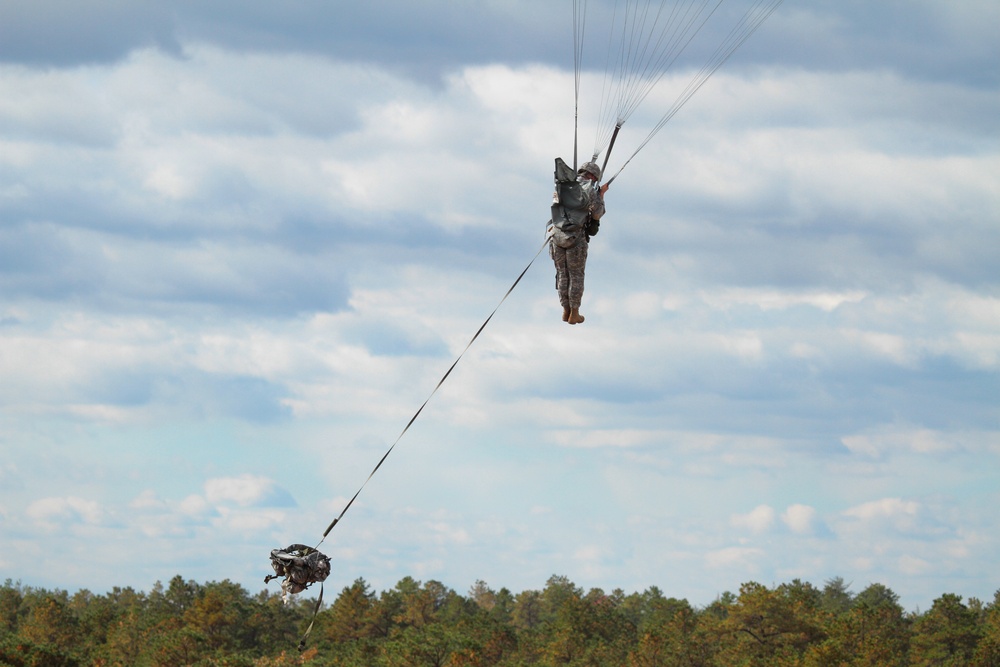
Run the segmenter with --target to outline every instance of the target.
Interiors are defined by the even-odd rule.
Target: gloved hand
[[[597,234],[599,230],[600,224],[599,220],[590,220],[587,224],[585,230],[588,236],[593,236]]]

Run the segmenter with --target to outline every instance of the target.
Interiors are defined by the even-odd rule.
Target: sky
[[[362,577],[378,592],[406,577],[440,581],[463,595],[478,580],[517,593],[562,574],[584,589],[660,590],[702,606],[745,583],[844,580],[855,594],[874,582],[891,587],[907,610],[925,609],[945,592],[991,601],[1000,583],[1000,137],[1000,7],[994,1],[787,0],[628,165],[606,194],[607,214],[591,244],[581,326],[563,324],[543,235],[551,203],[553,159],[573,152],[574,70],[571,3],[532,0],[214,1],[0,0],[0,578],[64,590],[146,589],[172,578],[238,582],[254,594],[263,588],[271,548],[315,543],[363,483],[362,493],[319,548],[333,559],[328,594]],[[617,170],[690,80],[746,1],[729,0],[624,126],[608,168]],[[581,152],[590,151],[604,77],[609,4],[590,0],[580,96]],[[523,278],[368,483],[368,475],[526,266]]]

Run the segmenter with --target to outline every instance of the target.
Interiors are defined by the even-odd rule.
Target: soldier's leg
[[[566,265],[569,279],[568,294],[570,307],[580,307],[584,288],[585,270],[589,245],[586,241],[581,241],[566,251]]]
[[[558,293],[560,303],[564,311],[564,322],[568,317],[570,307],[569,302],[569,292],[570,282],[568,265],[567,260],[567,250],[552,244],[550,247],[550,254],[554,262],[556,270],[556,289]]]

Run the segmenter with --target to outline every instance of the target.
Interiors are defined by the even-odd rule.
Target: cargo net
[[[307,589],[312,583],[323,582],[330,574],[330,558],[313,548],[300,544],[294,544],[282,549],[271,550],[270,558],[275,574],[265,576],[265,585],[274,579],[284,578],[281,584],[283,603],[288,604],[288,596],[299,593]]]

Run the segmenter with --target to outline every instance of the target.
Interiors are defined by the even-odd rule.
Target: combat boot
[[[569,307],[563,307],[562,321],[567,322],[569,321],[571,310]]]
[[[569,316],[567,320],[569,324],[573,325],[585,322],[584,316],[579,313],[579,308],[571,308]]]

